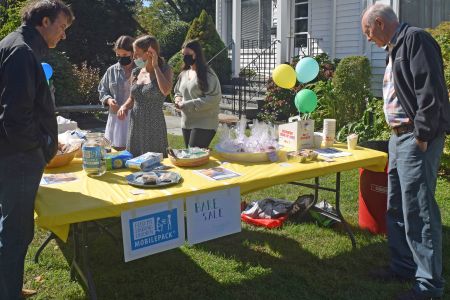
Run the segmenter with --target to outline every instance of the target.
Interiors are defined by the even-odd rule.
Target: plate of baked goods
[[[173,185],[180,183],[182,179],[181,175],[175,172],[169,171],[158,171],[154,171],[144,172],[136,172],[126,176],[126,179],[129,184],[136,187],[145,188],[160,188]]]

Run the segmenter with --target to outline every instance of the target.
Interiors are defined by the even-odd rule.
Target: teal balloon
[[[319,65],[315,59],[310,57],[305,57],[300,60],[297,64],[295,69],[296,73],[297,80],[302,83],[306,83],[311,81],[315,79],[317,76],[319,72]]]
[[[314,91],[307,89],[303,89],[297,93],[295,97],[294,103],[298,111],[302,113],[310,113],[314,111],[316,109],[317,105],[317,96]]]
[[[50,78],[51,78],[53,74],[53,70],[51,66],[47,63],[43,62],[44,63],[41,63],[43,70],[45,74],[47,82]]]

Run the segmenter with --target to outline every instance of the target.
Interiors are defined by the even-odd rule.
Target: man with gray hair
[[[379,47],[387,47],[386,68],[383,83],[384,110],[386,121],[393,130],[389,143],[388,200],[387,216],[388,242],[391,256],[390,267],[371,273],[374,278],[385,280],[402,280],[415,279],[415,284],[412,289],[401,295],[397,299],[434,299],[443,296],[444,284],[442,273],[442,226],[439,208],[434,197],[435,193],[438,167],[444,144],[445,134],[450,132],[450,111],[448,93],[444,78],[443,63],[440,47],[430,34],[423,30],[404,23],[400,24],[396,15],[390,6],[379,4],[371,5],[363,14],[361,22],[362,30],[369,42],[373,42]]]
[[[385,47],[388,52],[386,60],[387,65],[383,82],[384,111],[387,122],[392,129],[392,134],[389,143],[388,201],[387,215],[388,241],[391,256],[389,267],[372,273],[372,277],[383,280],[402,280],[415,279],[415,286],[409,291],[401,295],[397,299],[432,299],[443,296],[444,282],[442,275],[442,227],[440,211],[434,196],[436,188],[437,173],[444,144],[445,134],[450,132],[450,112],[447,88],[445,82],[442,55],[439,46],[429,33],[419,28],[412,27],[405,23],[400,24],[396,15],[389,5],[376,4],[367,8],[361,18],[361,27],[369,42],[373,42],[379,47]]]

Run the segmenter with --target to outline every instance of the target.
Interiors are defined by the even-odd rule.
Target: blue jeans
[[[442,297],[445,282],[442,277],[442,227],[440,211],[435,199],[435,193],[438,169],[444,143],[445,134],[440,134],[429,143],[426,152],[422,152],[417,145],[413,133],[407,133],[400,136],[392,135],[389,142],[388,202],[387,217],[388,240],[391,256],[391,269],[401,276],[415,278],[416,282],[414,288],[417,292],[430,297]]]
[[[33,238],[34,232],[34,208],[35,198],[45,163],[44,157],[41,148],[25,152],[21,152],[8,156],[0,158],[0,299],[20,299],[23,282],[24,266],[24,262],[28,247]]]

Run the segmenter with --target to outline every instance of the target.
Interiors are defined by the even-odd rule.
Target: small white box
[[[303,149],[308,148],[314,148],[314,120],[300,120],[299,116],[289,118],[289,123],[279,125],[278,128],[279,140],[279,144],[287,148],[295,150]]]
[[[77,122],[73,121],[72,121],[69,123],[58,124],[58,134],[63,133],[69,130],[75,130],[79,127],[78,126]]]

